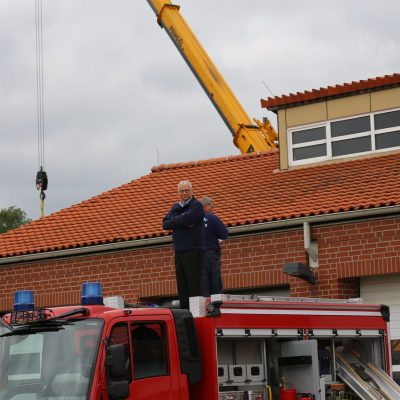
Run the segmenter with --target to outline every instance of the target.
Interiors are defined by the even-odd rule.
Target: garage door
[[[392,342],[392,358],[394,377],[397,382],[400,383],[400,294],[400,274],[389,275],[369,277],[360,279],[360,295],[365,303],[385,304],[390,307],[390,330]]]

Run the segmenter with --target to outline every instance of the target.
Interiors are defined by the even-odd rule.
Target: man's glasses
[[[191,189],[180,189],[178,192],[182,194],[185,193],[191,192]]]

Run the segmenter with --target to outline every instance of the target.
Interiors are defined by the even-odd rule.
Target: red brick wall
[[[281,272],[284,262],[300,262],[307,263],[307,257],[303,247],[303,230],[297,229],[231,238],[223,244],[223,277],[226,290],[240,288],[290,284],[291,296],[301,296],[343,298],[358,296],[358,277],[400,272],[400,217],[360,222],[342,223],[316,227],[312,227],[312,238],[318,240],[319,267],[316,273],[317,285],[311,285],[297,278],[289,277]],[[139,298],[167,296],[175,295],[176,288],[171,245],[154,248],[149,248],[51,260],[40,262],[0,266],[0,309],[4,310],[12,308],[14,289],[35,289],[35,303],[40,306],[78,303],[80,298],[81,283],[88,281],[99,281],[103,283],[104,296],[122,295],[127,302],[136,302]]]
[[[359,297],[358,277],[396,273],[400,273],[400,217],[393,217],[385,219],[376,219],[367,221],[332,224],[312,228],[312,238],[318,241],[319,268],[316,272],[316,285],[312,286],[297,279],[291,283],[291,296],[307,296],[339,298]]]

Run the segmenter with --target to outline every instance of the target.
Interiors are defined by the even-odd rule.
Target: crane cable
[[[37,190],[40,190],[40,201],[41,217],[44,217],[44,203],[45,195],[44,191],[47,189],[48,181],[47,175],[44,169],[45,160],[44,141],[44,101],[43,78],[43,55],[42,24],[42,0],[35,0],[35,17],[36,39],[36,75],[37,97],[37,122],[38,144],[38,164],[39,170],[36,176],[36,186]]]

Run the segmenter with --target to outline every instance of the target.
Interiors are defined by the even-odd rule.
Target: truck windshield
[[[98,351],[103,324],[101,320],[95,319],[67,319],[54,321],[48,325],[45,320],[42,324],[13,326],[14,330],[10,331],[6,326],[0,326],[0,400],[51,399],[59,399],[82,400],[87,398]]]

